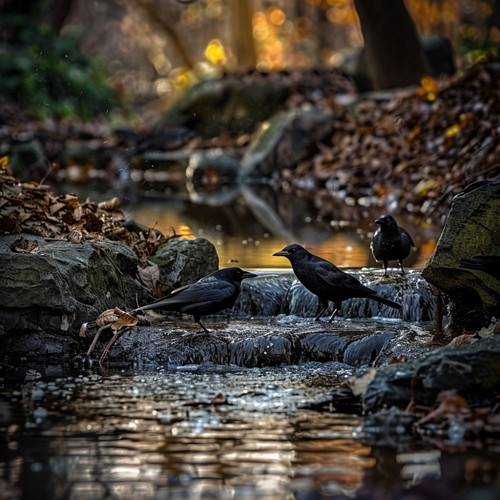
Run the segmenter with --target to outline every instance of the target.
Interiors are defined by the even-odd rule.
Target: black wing
[[[411,246],[411,247],[415,247],[415,244],[411,236],[410,235],[404,228],[400,227],[400,234],[407,237]]]
[[[355,293],[364,292],[370,295],[376,292],[361,284],[361,282],[351,275],[342,271],[332,264],[326,261],[319,264],[316,268],[316,275],[332,288],[332,291],[337,291],[340,293],[351,292]]]

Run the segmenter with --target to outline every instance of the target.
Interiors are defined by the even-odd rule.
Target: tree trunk
[[[257,60],[256,55],[253,34],[252,18],[253,12],[251,0],[232,0],[231,4],[232,10],[232,18],[229,19],[233,26],[233,43],[234,51],[238,67],[248,69],[256,67]]]
[[[364,40],[368,69],[374,89],[385,89],[417,84],[424,75],[430,74],[424,53],[421,46],[416,29],[403,0],[355,0],[354,3],[360,19],[362,32]]]

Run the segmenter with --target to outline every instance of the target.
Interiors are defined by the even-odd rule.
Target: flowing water
[[[213,499],[218,498],[275,499],[363,498],[368,500],[446,498],[500,498],[499,443],[491,440],[478,447],[446,446],[403,434],[388,446],[363,434],[363,417],[315,410],[340,382],[365,370],[335,361],[315,362],[255,368],[211,363],[152,365],[146,372],[141,364],[112,365],[108,370],[86,369],[76,359],[53,365],[48,358],[33,364],[26,360],[19,360],[14,369],[5,358],[0,364],[0,499]],[[239,193],[224,203],[192,203],[182,197],[166,195],[163,199],[127,207],[127,213],[143,224],[187,237],[202,236],[215,243],[222,267],[233,265],[254,269],[289,268],[288,261],[271,255],[293,240],[343,267],[375,266],[368,247],[377,211],[367,210],[354,219],[322,220],[313,206],[303,200],[243,197]],[[263,278],[255,281],[251,300],[242,295],[235,312],[269,314],[274,320],[254,327],[250,321],[230,322],[238,331],[276,329],[299,328],[316,306],[300,287],[289,288],[290,311],[274,311],[273,297],[281,290]],[[405,321],[417,332],[421,321],[429,321],[433,315],[417,274],[409,274],[406,281],[415,289],[404,294]],[[418,248],[407,261],[408,267],[421,268],[433,250],[439,232],[413,227],[408,220],[404,224],[413,235]],[[362,311],[370,317],[375,313],[353,300],[341,313],[344,318]],[[353,321],[345,327],[373,333],[373,324]],[[386,319],[389,330],[400,331],[404,326],[401,320]],[[129,335],[127,342],[137,342]]]
[[[467,450],[459,446],[455,449],[441,450],[430,443],[414,442],[407,437],[396,447],[381,447],[363,438],[362,417],[308,409],[324,400],[333,387],[355,372],[353,367],[331,362],[269,368],[246,369],[208,364],[140,372],[113,370],[103,373],[47,365],[28,370],[10,370],[1,383],[0,424],[2,439],[0,461],[0,498],[53,499],[128,499],[273,498],[277,499],[352,498],[384,499],[419,491],[424,495],[410,498],[432,498],[431,493],[437,489],[444,498],[470,491],[495,494],[494,479],[468,473],[480,464],[493,470],[498,464],[498,444],[490,443],[483,449]]]

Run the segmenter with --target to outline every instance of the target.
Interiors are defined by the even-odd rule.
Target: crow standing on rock
[[[375,221],[379,226],[373,236],[370,246],[373,256],[378,261],[383,261],[385,275],[387,275],[388,262],[397,260],[400,265],[402,274],[405,273],[403,266],[403,260],[409,256],[411,248],[415,246],[414,242],[408,232],[403,228],[399,226],[394,218],[387,214],[383,214]]]
[[[177,289],[173,291],[166,297],[158,301],[139,308],[134,310],[133,313],[147,310],[156,309],[179,312],[193,315],[195,322],[200,325],[205,332],[209,332],[201,321],[201,316],[211,315],[233,306],[239,296],[242,279],[258,277],[256,274],[243,270],[237,267],[232,267],[219,270],[207,276],[192,284]]]
[[[314,319],[318,321],[328,306],[328,301],[332,301],[335,309],[329,319],[330,322],[340,309],[343,301],[355,297],[371,299],[393,308],[401,310],[402,306],[388,299],[378,296],[375,291],[365,286],[354,277],[339,269],[332,263],[312,254],[298,244],[293,244],[272,255],[277,256],[283,256],[289,259],[294,272],[298,279],[309,291],[318,296],[320,304],[320,310]]]

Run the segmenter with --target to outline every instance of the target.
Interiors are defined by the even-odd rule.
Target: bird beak
[[[376,219],[375,222],[376,224],[381,225],[382,221],[380,219]]]
[[[244,271],[243,274],[242,279],[253,278],[258,277],[258,275],[254,273],[252,273],[248,271]]]
[[[273,256],[281,256],[288,257],[289,255],[289,253],[285,250],[281,250],[281,251],[274,253]]]

